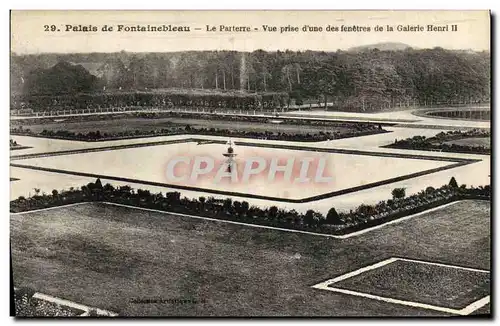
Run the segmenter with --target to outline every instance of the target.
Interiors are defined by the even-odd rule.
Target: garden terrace
[[[401,140],[397,140],[392,144],[383,147],[392,148],[396,148],[416,150],[438,151],[479,154],[489,155],[491,152],[491,146],[490,144],[491,134],[489,130],[475,129],[465,131],[458,130],[454,131],[442,132],[433,137],[417,136]]]
[[[195,156],[214,158],[216,170],[226,149],[227,137],[216,139],[192,137],[185,138],[181,136],[174,139],[157,139],[149,142],[133,141],[122,144],[113,143],[76,149],[71,148],[55,151],[35,152],[12,156],[11,167],[59,174],[64,178],[68,176],[75,176],[93,179],[99,178],[123,184],[139,184],[149,188],[157,187],[183,190],[197,197],[201,195],[192,192],[200,192],[220,196],[239,197],[249,200],[264,200],[279,203],[301,204],[353,193],[370,188],[382,186],[476,163],[481,160],[465,158],[378,152],[325,147],[318,147],[277,143],[266,141],[252,141],[236,140],[238,154],[237,162],[240,170],[253,157],[257,156],[265,158],[269,168],[269,158],[276,157],[280,159],[294,157],[297,169],[305,156],[316,160],[325,160],[324,175],[333,177],[326,182],[310,182],[298,188],[294,181],[297,175],[285,178],[278,177],[270,186],[267,176],[259,175],[251,179],[250,185],[245,182],[214,182],[213,176],[208,174],[189,182],[169,178],[165,173],[170,160],[188,153],[191,158]],[[33,187],[28,183],[23,183],[22,192],[17,194],[26,196]],[[354,166],[358,170],[354,178],[349,172]],[[372,167],[379,165],[378,173],[373,173]],[[120,165],[115,164],[117,157],[123,158]],[[46,188],[40,184],[46,192],[58,187]],[[47,140],[31,139],[40,142],[47,142]],[[314,167],[307,172],[313,174]],[[68,160],[67,155],[73,156]]]
[[[51,295],[115,312],[122,316],[327,316],[458,316],[453,313],[399,304],[316,289],[314,285],[398,256],[397,265],[387,265],[375,270],[375,288],[353,288],[351,284],[344,284],[346,288],[409,301],[428,303],[436,300],[440,306],[454,308],[477,298],[474,292],[488,291],[488,284],[475,282],[464,284],[455,280],[465,274],[453,272],[466,268],[488,270],[491,266],[490,249],[490,202],[467,200],[423,213],[419,216],[348,238],[341,238],[231,223],[103,202],[91,202],[11,215],[12,276],[17,287],[30,287]],[[441,285],[446,287],[446,293],[461,294],[458,299],[442,301],[443,297],[431,290]],[[487,303],[479,309],[469,309],[468,314],[491,313]],[[414,288],[412,281],[427,276],[424,288]],[[188,304],[169,304],[174,299],[190,299]],[[401,267],[400,259],[419,261]],[[448,264],[455,268],[441,269],[433,263]],[[425,274],[414,274],[422,271],[422,263],[429,267]],[[140,304],[140,300],[151,303]]]

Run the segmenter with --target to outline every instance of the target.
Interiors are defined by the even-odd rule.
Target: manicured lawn
[[[23,128],[39,133],[44,130],[53,131],[63,130],[72,132],[85,134],[89,132],[98,130],[102,133],[106,132],[110,134],[133,130],[131,131],[139,130],[147,132],[151,130],[166,128],[174,126],[183,128],[187,125],[199,128],[214,128],[249,131],[263,131],[295,133],[317,133],[321,131],[339,132],[343,133],[350,130],[354,130],[354,128],[344,127],[319,127],[300,125],[278,125],[270,123],[248,122],[241,122],[218,120],[213,120],[186,118],[167,118],[147,119],[131,117],[116,119],[105,119],[98,121],[65,121],[49,123],[39,123],[23,124]]]
[[[451,145],[453,144],[463,146],[483,146],[486,148],[491,148],[491,138],[487,137],[475,137],[473,138],[466,138],[453,140],[445,142],[447,144]]]
[[[433,265],[420,262],[398,260],[389,264],[360,274],[333,284],[333,287],[402,300],[427,304],[459,310],[490,294],[490,274],[445,266]]]
[[[344,240],[209,221],[101,203],[85,204],[11,216],[11,239],[14,282],[16,286],[29,286],[40,292],[81,303],[114,311],[122,315],[217,316],[339,316],[441,315],[435,311],[409,307],[310,288],[315,284],[391,257],[403,257],[490,270],[490,201],[465,201],[425,215]],[[395,286],[395,296],[408,295],[408,288]],[[159,299],[170,300],[163,303],[137,303],[137,300]],[[198,301],[189,303],[173,303],[172,299]],[[415,276],[409,269],[408,276]]]

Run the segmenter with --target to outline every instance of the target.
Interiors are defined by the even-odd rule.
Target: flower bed
[[[337,213],[333,207],[326,217],[322,214],[313,210],[308,210],[305,214],[292,210],[288,211],[272,206],[264,209],[254,206],[250,206],[247,201],[217,200],[212,197],[201,197],[197,199],[181,198],[180,192],[174,192],[153,194],[146,190],[138,189],[134,191],[130,186],[123,186],[116,188],[109,184],[102,185],[99,178],[95,183],[90,183],[78,189],[72,189],[59,192],[55,189],[51,195],[39,194],[29,198],[20,197],[15,200],[11,201],[11,212],[20,212],[81,202],[102,201],[159,210],[232,221],[330,234],[345,234],[385,223],[406,216],[418,213],[453,201],[465,199],[491,199],[490,186],[471,187],[452,185],[445,185],[437,189],[430,187],[414,195],[405,198],[404,193],[374,205],[366,205],[362,204],[355,210]]]

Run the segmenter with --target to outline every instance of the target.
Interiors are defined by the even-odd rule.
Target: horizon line
[[[168,51],[169,50],[161,51],[143,51],[125,50],[105,51],[59,52],[24,52],[10,51],[10,55],[16,55],[20,56],[29,55],[60,55],[83,54],[104,54],[127,53],[138,54],[167,53],[199,52],[227,52],[248,53],[252,53],[257,51],[272,52],[318,52],[333,53],[341,51],[342,52],[349,52],[356,51],[355,49],[359,47],[363,47],[364,45],[354,46],[346,49],[339,48],[335,50],[307,49],[273,49],[268,50],[264,49],[246,50],[224,49],[206,49],[202,50],[196,49],[192,49]],[[409,45],[407,49],[395,49],[391,50],[381,49],[377,49],[380,51],[403,51],[411,49],[412,50],[433,50],[439,48],[450,51],[458,51],[487,52],[491,52],[490,48],[484,49],[462,48],[447,48],[438,46],[430,47],[413,47]],[[373,50],[378,48],[374,48],[372,49],[365,49],[368,50]],[[372,45],[368,43],[368,47]]]

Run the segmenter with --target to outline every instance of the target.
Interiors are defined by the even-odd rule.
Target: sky
[[[309,50],[330,51],[343,50],[362,45],[386,42],[401,42],[417,48],[427,48],[440,47],[450,49],[467,49],[479,51],[490,49],[490,20],[489,11],[481,11],[11,11],[11,51],[18,54],[96,52],[167,52],[191,50],[222,50],[253,51],[259,49],[270,51],[281,50]],[[129,26],[165,25],[189,27],[191,32],[117,32],[118,25]],[[345,27],[369,27],[371,31],[344,31],[326,31],[327,26],[340,28]],[[220,32],[220,25],[231,27],[250,27],[251,32]],[[90,28],[98,28],[96,32],[66,31],[67,25],[78,30],[80,25]],[[427,31],[428,25],[448,27],[448,31]],[[302,31],[305,26],[322,27],[322,32]],[[298,32],[280,32],[281,26],[299,28]],[[425,31],[397,31],[398,26],[413,29],[423,28]],[[274,26],[278,29],[274,32],[264,31],[263,25]],[[104,25],[113,26],[114,31],[102,31]],[[457,31],[451,31],[451,25],[457,25]],[[207,24],[210,28],[215,27],[216,31],[207,31]],[[383,31],[375,31],[376,26],[382,27]],[[391,32],[387,31],[388,25],[395,29]]]

